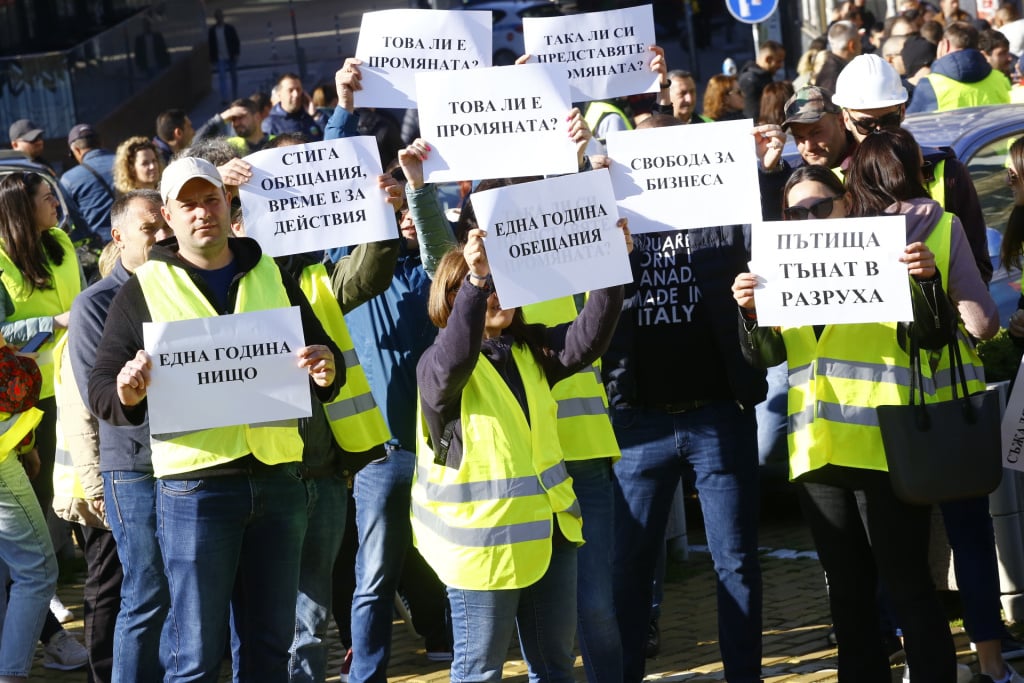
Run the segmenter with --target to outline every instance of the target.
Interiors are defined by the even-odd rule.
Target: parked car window
[[[1005,228],[1006,223],[1013,205],[1013,195],[1006,183],[1006,168],[1009,148],[1018,135],[1000,138],[989,143],[977,151],[968,162],[967,166],[977,192],[987,226],[1002,232]]]

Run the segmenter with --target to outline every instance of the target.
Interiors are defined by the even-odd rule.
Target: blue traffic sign
[[[778,6],[778,0],[726,0],[727,7],[732,16],[739,21],[750,24],[754,24],[762,22],[769,18],[776,10]]]

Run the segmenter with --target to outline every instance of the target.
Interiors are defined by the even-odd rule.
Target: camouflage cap
[[[814,123],[821,119],[826,113],[838,114],[842,110],[832,102],[832,94],[826,89],[816,86],[803,86],[785,103],[784,113],[786,117],[782,124],[782,129],[787,130],[792,123]]]

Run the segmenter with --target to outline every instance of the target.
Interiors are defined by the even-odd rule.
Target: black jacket
[[[216,24],[210,27],[208,33],[208,49],[210,61],[214,64],[222,58],[233,60],[237,59],[240,52],[240,41],[236,30],[231,24],[224,23],[224,39],[227,47],[228,55],[221,57],[218,53],[218,42],[216,39]]]
[[[139,425],[146,418],[147,404],[145,400],[132,407],[123,407],[117,394],[116,378],[125,363],[136,356],[137,351],[144,348],[143,323],[152,321],[152,316],[137,277],[133,275],[122,287],[112,301],[88,384],[89,407],[97,417],[118,426]],[[323,328],[301,290],[291,277],[281,277],[291,305],[299,307],[306,345],[325,345],[334,353],[337,367],[335,382],[328,388],[310,384],[320,402],[327,402],[333,399],[345,381],[344,365],[340,351]],[[221,314],[229,313],[233,308],[239,280],[259,262],[262,252],[257,242],[249,238],[230,238],[229,245],[238,266],[238,271],[230,286],[228,310],[220,310]],[[186,270],[198,289],[216,306],[202,278],[190,267],[177,258],[177,240],[172,238],[156,244],[150,251],[150,260],[166,262]]]

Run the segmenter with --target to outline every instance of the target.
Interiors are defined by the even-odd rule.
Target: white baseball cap
[[[166,203],[171,198],[176,198],[184,185],[189,181],[196,178],[201,178],[219,188],[223,188],[223,182],[217,169],[211,162],[195,157],[182,157],[169,164],[162,174],[160,186],[160,193],[162,200]]]

